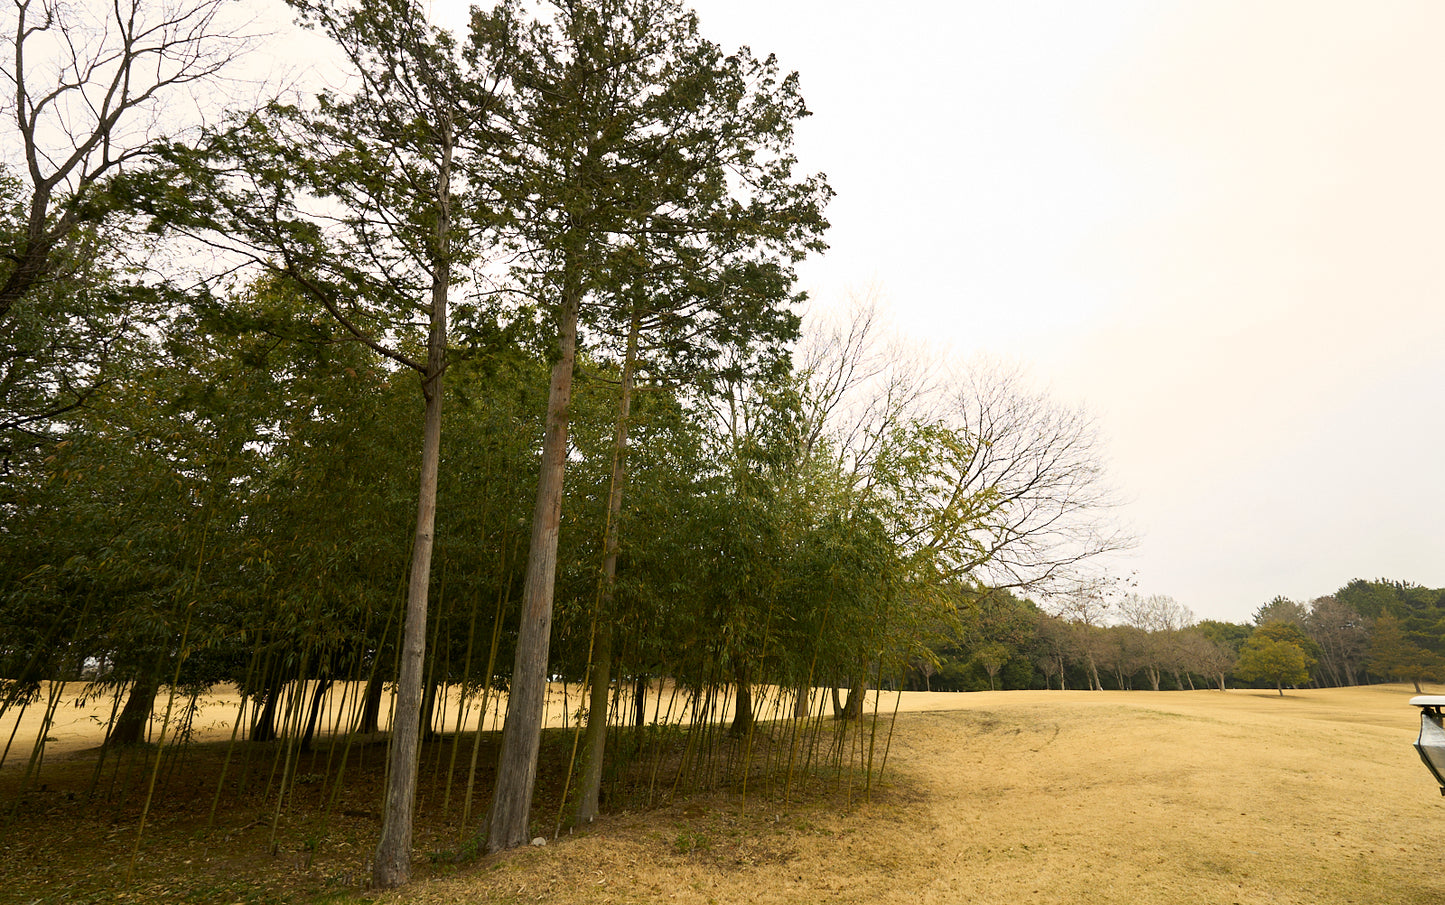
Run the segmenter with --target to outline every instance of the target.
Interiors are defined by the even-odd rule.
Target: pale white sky
[[[805,285],[823,306],[876,282],[904,331],[968,355],[981,351],[1019,360],[1061,400],[1084,403],[1102,421],[1116,483],[1143,543],[1122,568],[1136,571],[1141,592],[1170,594],[1202,616],[1242,621],[1277,593],[1303,600],[1331,592],[1354,577],[1388,577],[1445,587],[1445,304],[1445,3],[1244,0],[856,3],[833,0],[698,0],[705,34],[728,47],[743,42],[799,71],[813,115],[799,138],[804,165],[827,172],[836,191],[830,254],[804,267]]]
[[[1243,621],[1277,593],[1304,600],[1331,592],[1354,577],[1386,577],[1445,587],[1445,411],[1439,396],[1445,385],[1445,254],[1445,5],[1431,0],[918,0],[889,4],[843,0],[695,0],[705,34],[728,49],[744,43],[799,71],[813,117],[801,129],[797,149],[805,169],[825,171],[836,191],[828,254],[802,267],[803,286],[825,307],[876,285],[901,331],[964,356],[985,353],[1020,362],[1061,401],[1085,404],[1102,422],[1114,480],[1142,544],[1119,569],[1137,572],[1140,592],[1170,594],[1201,617]],[[460,23],[460,0],[432,0],[437,21]]]

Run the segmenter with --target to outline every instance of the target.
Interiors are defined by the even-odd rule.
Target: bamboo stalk
[[[186,608],[186,621],[183,630],[175,668],[168,696],[167,706],[156,744],[159,749],[163,749],[167,729],[169,725],[181,668],[188,653],[187,644],[194,604],[192,603]],[[152,804],[156,780],[160,765],[159,751],[155,760],[137,829],[136,838],[127,871],[126,880],[130,883],[138,856],[149,811]],[[204,555],[204,534],[202,540],[202,559]],[[198,583],[200,567],[198,563]]]
[[[499,587],[494,613],[493,628],[487,666],[484,674],[485,682],[481,706],[479,710],[478,727],[474,737],[468,773],[468,779],[461,823],[463,834],[468,826],[471,805],[473,800],[481,740],[486,718],[500,637],[505,601],[509,598],[513,585],[513,577],[508,573],[505,590]],[[500,570],[505,574],[509,550],[504,545],[500,563]]]
[[[92,800],[100,778],[103,774],[103,767],[107,754],[107,746],[102,744],[99,748],[95,767],[85,796],[87,803]],[[116,690],[112,697],[113,701],[111,711],[106,723],[106,729],[105,736],[109,736],[119,711],[121,692],[121,686],[117,685]]]

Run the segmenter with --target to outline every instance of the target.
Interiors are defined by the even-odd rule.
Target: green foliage
[[[1222,645],[1237,654],[1255,629],[1251,626],[1214,620],[1202,620],[1195,625],[1196,630],[1211,642]]]
[[[1287,684],[1293,686],[1308,682],[1311,660],[1297,644],[1256,632],[1245,644],[1241,651],[1234,673],[1246,681],[1266,681],[1274,684],[1282,695],[1282,687]]]
[[[1319,645],[1308,636],[1301,625],[1293,622],[1271,621],[1259,625],[1251,635],[1251,639],[1258,637],[1291,644],[1299,648],[1306,658],[1306,667],[1311,668],[1317,663],[1321,652]]]
[[[1425,647],[1408,631],[1404,622],[1391,614],[1385,613],[1375,620],[1369,648],[1368,668],[1374,673],[1391,679],[1412,681],[1418,690],[1421,681],[1445,681],[1445,657]],[[1438,635],[1430,638],[1438,643]]]
[[[1445,589],[1431,589],[1405,582],[1382,579],[1371,581],[1356,578],[1334,594],[1336,598],[1364,616],[1372,619],[1387,614],[1403,619],[1420,618],[1430,618],[1432,611],[1438,611],[1445,607]]]

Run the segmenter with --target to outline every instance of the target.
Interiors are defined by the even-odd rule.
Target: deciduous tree
[[[1283,696],[1283,684],[1295,686],[1309,681],[1310,660],[1299,646],[1289,641],[1277,640],[1266,635],[1257,634],[1244,644],[1234,672],[1246,681],[1267,681],[1275,684],[1280,695]]]

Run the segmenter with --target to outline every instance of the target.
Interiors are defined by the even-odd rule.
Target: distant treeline
[[[1332,594],[1303,603],[1279,596],[1258,608],[1250,624],[1194,619],[1188,610],[1167,597],[1130,596],[1086,619],[1049,615],[1032,602],[1001,590],[973,595],[959,606],[960,617],[913,667],[908,680],[910,689],[958,691],[1037,688],[1171,689],[1298,686],[1333,687],[1385,681],[1445,682],[1445,589],[1432,589],[1401,581],[1355,579]]]

